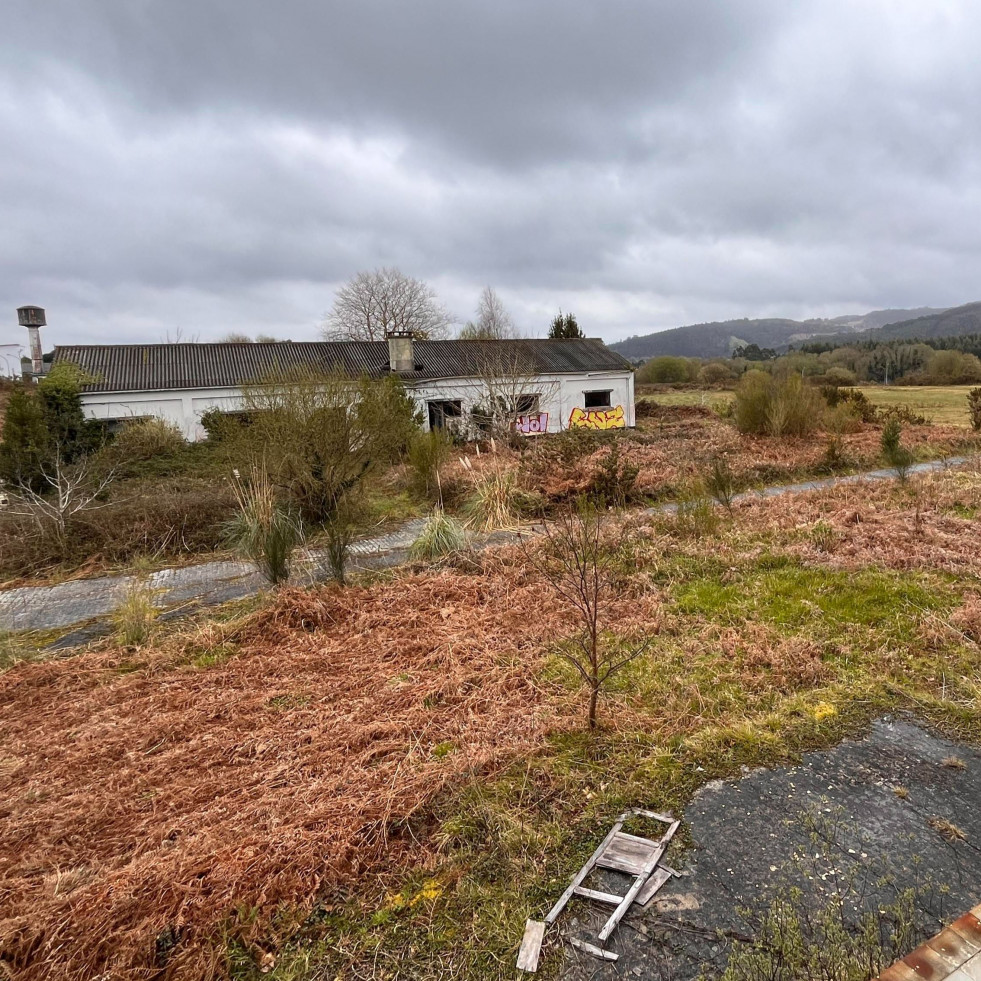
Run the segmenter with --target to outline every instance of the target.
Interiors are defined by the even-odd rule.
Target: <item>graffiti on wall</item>
[[[574,408],[570,416],[569,427],[576,427],[600,430],[617,429],[626,427],[624,408],[621,404],[607,409],[588,409]]]
[[[549,415],[547,412],[535,413],[537,414],[523,415],[518,417],[515,423],[515,431],[526,435],[543,433],[547,432]]]

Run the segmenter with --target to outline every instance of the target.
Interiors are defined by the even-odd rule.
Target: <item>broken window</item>
[[[435,400],[427,402],[429,426],[432,429],[458,426],[458,420],[463,416],[462,400]]]
[[[587,391],[583,393],[583,408],[587,410],[594,409],[612,408],[612,402],[611,400],[612,390],[603,390],[601,391]]]
[[[527,394],[518,396],[515,401],[515,414],[519,416],[539,414],[540,410],[540,394]]]

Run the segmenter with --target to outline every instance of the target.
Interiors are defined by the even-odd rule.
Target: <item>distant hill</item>
[[[866,331],[861,340],[888,340],[914,338],[923,339],[981,333],[981,302],[975,302],[941,311],[932,311],[927,315],[918,316],[914,319],[904,319],[897,322],[891,322],[878,329]]]
[[[837,325],[836,329],[855,331],[864,331],[876,329],[887,325],[906,321],[911,319],[943,314],[949,308],[938,308],[920,307],[922,308],[877,310],[866,314],[857,316],[849,315],[837,317],[823,322]],[[820,323],[823,321],[807,321],[808,324]]]
[[[684,326],[646,335],[632,337],[608,346],[629,359],[640,360],[661,355],[696,357],[728,357],[736,347],[754,343],[763,348],[786,349],[790,344],[815,337],[841,336],[842,341],[848,335],[869,333],[873,329],[889,330],[910,322],[930,321],[968,307],[954,309],[926,308],[877,310],[869,313],[803,321],[776,318],[768,319],[744,319]],[[970,330],[956,331],[961,334],[981,330],[981,321]],[[951,333],[946,328],[940,333]],[[923,336],[911,334],[898,336]],[[969,304],[969,308],[981,305]]]

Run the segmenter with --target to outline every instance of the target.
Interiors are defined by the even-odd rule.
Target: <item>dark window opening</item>
[[[539,414],[540,410],[540,394],[519,395],[515,401],[515,412],[518,416]]]
[[[583,405],[584,409],[593,409],[612,408],[611,398],[612,390],[606,390],[604,391],[588,391],[583,393],[584,403]]]
[[[428,416],[430,429],[441,428],[456,425],[453,421],[461,418],[463,414],[462,400],[438,400],[428,402]]]

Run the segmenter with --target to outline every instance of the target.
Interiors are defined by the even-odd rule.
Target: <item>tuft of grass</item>
[[[702,492],[700,487],[691,487],[684,491],[677,501],[675,512],[672,517],[664,522],[668,530],[680,537],[696,539],[701,539],[715,534],[719,530],[720,519],[712,503]]]
[[[466,545],[466,532],[457,520],[446,514],[442,506],[437,506],[433,510],[419,536],[410,548],[410,557],[417,560],[432,561],[463,549]]]
[[[148,461],[160,456],[175,457],[186,447],[187,443],[179,428],[174,423],[155,417],[128,421],[113,440],[110,451],[113,457],[124,463]]]
[[[236,480],[235,489],[239,512],[227,527],[227,538],[239,552],[255,563],[260,573],[273,585],[289,580],[293,552],[303,539],[302,521],[291,510],[277,502],[272,484],[264,467],[253,463],[248,481]]]
[[[122,599],[113,616],[113,622],[117,636],[121,644],[130,647],[141,647],[152,638],[158,614],[154,601],[154,591],[147,580],[141,577],[135,577],[127,586]]]
[[[439,759],[445,758],[456,750],[455,744],[451,741],[444,741],[432,747],[431,753],[434,758]]]
[[[939,816],[933,816],[928,819],[928,826],[939,834],[950,843],[967,840],[967,836],[963,829],[947,819]]]
[[[189,663],[195,667],[206,669],[207,668],[216,667],[221,665],[236,653],[236,648],[229,646],[221,646],[223,647],[214,648],[203,651],[195,656]]]
[[[496,466],[480,474],[474,473],[470,467],[473,483],[473,487],[463,503],[462,508],[466,526],[478,531],[490,531],[502,528],[511,528],[518,524],[524,511],[526,496],[519,488],[517,482],[517,472],[513,469],[501,466]]]
[[[825,406],[818,392],[805,384],[796,373],[782,379],[776,379],[766,372],[752,369],[744,375],[736,389],[734,415],[736,426],[741,432],[773,436],[805,436],[814,432],[822,423]]]
[[[964,770],[966,769],[966,764],[962,758],[952,755],[941,760],[941,765],[949,769]]]
[[[278,712],[285,712],[307,707],[312,703],[312,696],[294,693],[276,696],[268,700],[267,707]]]
[[[840,535],[832,525],[825,521],[819,519],[810,530],[809,536],[818,550],[827,554],[834,553],[840,541]]]

